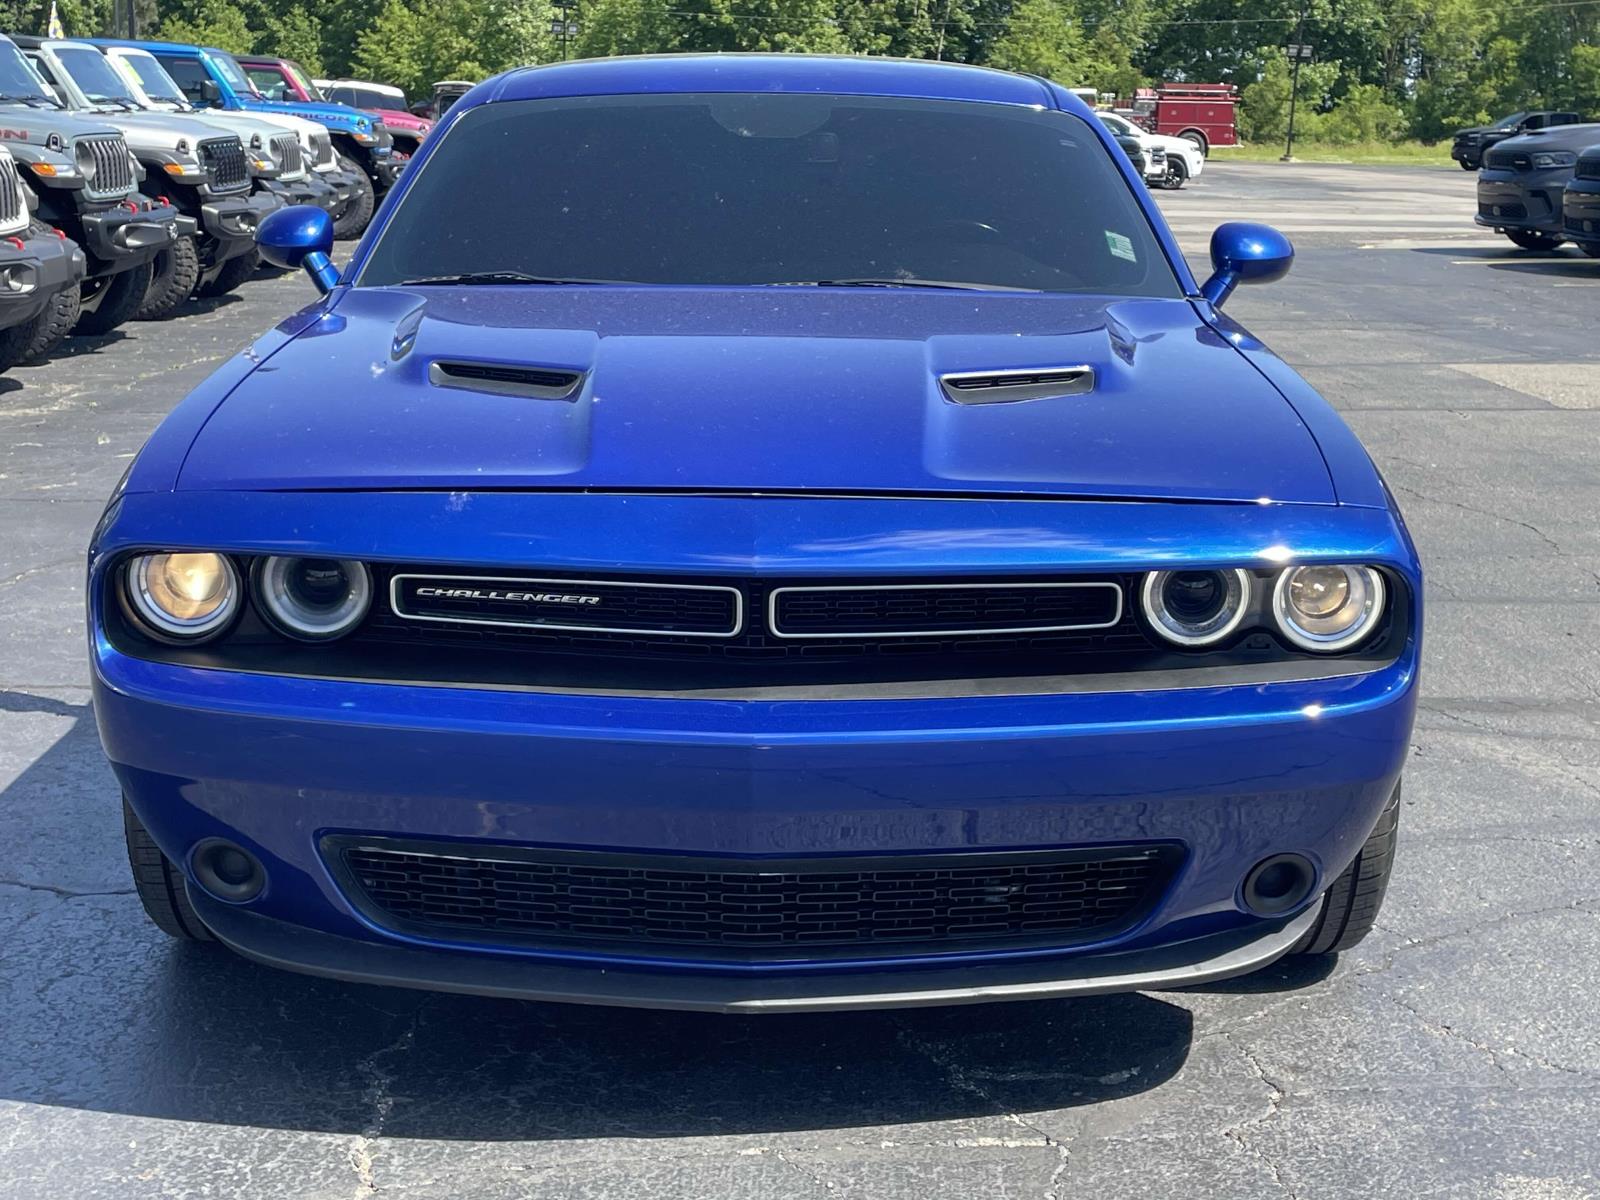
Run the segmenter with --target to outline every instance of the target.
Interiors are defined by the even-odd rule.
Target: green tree
[[[988,61],[992,66],[1039,75],[1068,87],[1080,85],[1088,62],[1085,41],[1075,10],[1062,0],[1020,0],[1013,9],[1004,33],[989,50]]]
[[[175,5],[162,16],[157,35],[161,40],[216,46],[233,53],[247,53],[252,51],[257,37],[241,9],[229,0],[185,0],[183,4]]]
[[[265,18],[263,32],[257,36],[254,48],[256,52],[270,54],[291,59],[298,63],[312,76],[323,75],[322,30],[321,21],[297,4],[281,12],[271,12]]]

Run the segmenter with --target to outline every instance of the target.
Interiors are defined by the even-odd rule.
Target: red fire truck
[[[1213,146],[1232,146],[1237,144],[1235,117],[1238,95],[1236,86],[1219,83],[1164,83],[1155,88],[1139,88],[1131,105],[1133,117],[1150,132],[1186,138],[1196,143],[1205,154]]]

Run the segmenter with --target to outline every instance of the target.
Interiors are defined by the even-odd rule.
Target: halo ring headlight
[[[303,641],[326,641],[346,635],[367,615],[372,597],[371,575],[365,564],[357,560],[306,557],[274,556],[260,560],[255,571],[255,594],[263,615],[283,635]]]
[[[1161,638],[1176,645],[1191,647],[1207,646],[1222,641],[1238,629],[1249,609],[1252,581],[1248,572],[1242,569],[1202,570],[1153,571],[1146,575],[1141,590],[1141,601],[1144,615]]]
[[[126,569],[125,595],[135,615],[151,634],[165,641],[192,642],[214,637],[229,625],[241,606],[242,588],[237,571],[227,556],[206,552],[165,552],[138,556],[130,561]]]
[[[1271,607],[1275,622],[1284,636],[1297,647],[1317,653],[1331,653],[1348,649],[1368,637],[1380,622],[1385,610],[1386,587],[1382,574],[1372,567],[1347,564],[1292,566],[1282,571],[1274,584]]]

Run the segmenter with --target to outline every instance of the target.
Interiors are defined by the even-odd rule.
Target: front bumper
[[[403,172],[407,159],[397,157],[391,153],[387,156],[373,159],[373,178],[376,191],[380,194],[393,186]]]
[[[247,253],[253,248],[256,229],[265,217],[283,206],[283,200],[272,191],[259,191],[248,194],[209,200],[201,205],[200,223],[202,235],[208,244],[206,256],[209,265],[214,266]]]
[[[949,1003],[1178,985],[1254,969],[1292,946],[1311,908],[1274,921],[1248,915],[1238,900],[1241,877],[1264,857],[1294,851],[1313,862],[1320,892],[1352,861],[1389,797],[1406,759],[1416,700],[1417,638],[1380,670],[1328,678],[1151,690],[883,699],[718,699],[456,687],[270,675],[160,663],[120,652],[104,634],[105,569],[123,549],[169,543],[259,553],[261,529],[300,529],[299,552],[514,566],[528,551],[492,530],[526,527],[528,496],[474,495],[468,507],[486,535],[468,546],[446,495],[196,495],[170,492],[124,496],[97,540],[90,582],[95,710],[106,752],[139,819],[174,863],[184,864],[202,838],[228,837],[260,858],[270,882],[247,908],[229,908],[192,887],[200,914],[244,954],[314,973],[489,994],[738,1011]],[[1182,847],[1182,864],[1136,923],[1082,944],[908,952],[873,944],[863,957],[736,961],[604,943],[515,945],[457,930],[446,935],[392,927],[348,895],[321,849],[328,833],[738,859],[742,866],[830,856],[1003,852],[1159,842]],[[982,543],[949,540],[950,502],[896,502],[892,509],[842,500],[763,501],[759,519],[731,499],[660,499],[651,522],[638,521],[629,497],[585,496],[582,520],[572,498],[542,497],[540,563],[568,571],[593,570],[593,530],[610,528],[605,557],[656,570],[662,531],[681,517],[701,532],[704,556],[726,566],[752,527],[768,531],[737,569],[830,573],[1003,570],[991,547],[1010,543],[994,529]],[[1420,593],[1408,540],[1391,514],[1375,510],[1018,503],[984,517],[1032,537],[1018,555],[1041,568],[1088,569],[1118,545],[1150,545],[1157,524],[1171,543],[1233,561],[1249,546],[1353,546],[1396,569]],[[1039,541],[1040,522],[1066,521],[1077,536]],[[1082,528],[1101,527],[1114,548],[1085,547]],[[896,519],[905,535],[885,541],[883,521]]]
[[[89,275],[101,276],[120,272],[153,260],[161,251],[168,248],[186,231],[182,223],[184,219],[174,206],[147,200],[143,205],[130,201],[117,206],[79,214],[83,232],[82,244],[89,257]]]
[[[1574,241],[1587,243],[1600,242],[1600,180],[1575,179],[1567,184],[1563,194],[1563,233]]]
[[[275,196],[282,206],[310,205],[327,209],[333,202],[335,193],[332,188],[323,183],[313,172],[308,172],[304,178],[293,181],[271,180],[262,179],[257,181],[258,190]]]
[[[31,319],[42,310],[50,298],[70,287],[77,287],[88,273],[85,253],[71,240],[47,233],[22,239],[18,249],[10,239],[0,239],[0,329],[11,328]]]
[[[1558,236],[1562,235],[1562,202],[1563,190],[1573,171],[1571,167],[1534,171],[1516,171],[1484,167],[1479,173],[1477,185],[1478,210],[1474,218],[1476,225],[1497,230],[1522,230]]]
[[[335,166],[328,169],[318,169],[316,173],[318,180],[333,189],[334,196],[328,211],[335,217],[342,214],[356,196],[361,185],[361,179],[357,173]]]

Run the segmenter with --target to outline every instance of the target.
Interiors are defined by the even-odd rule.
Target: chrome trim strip
[[[876,639],[898,637],[926,637],[969,636],[1101,629],[1114,627],[1122,620],[1124,607],[1123,590],[1119,584],[1108,581],[1074,582],[1004,582],[996,580],[961,583],[801,586],[775,588],[769,594],[767,606],[768,631],[775,637],[794,640],[807,639],[837,640],[844,639]],[[777,618],[777,600],[780,595],[792,592],[893,591],[980,589],[987,586],[1014,588],[1061,589],[1108,588],[1115,593],[1117,600],[1114,619],[1103,623],[1031,626],[979,629],[938,629],[907,631],[841,633],[785,633],[780,629]]]
[[[406,573],[393,575],[390,582],[389,601],[391,612],[402,620],[593,633],[617,633],[648,637],[680,637],[729,638],[738,636],[744,628],[744,597],[740,590],[730,586],[585,579],[558,579],[535,577],[496,577],[450,574],[423,574]],[[458,584],[505,583],[547,585],[706,591],[731,593],[734,598],[734,627],[726,632],[679,631],[593,625],[570,625],[547,622],[492,619],[466,616],[456,617],[429,616],[404,612],[399,605],[399,584],[405,580],[423,580],[446,581]]]

